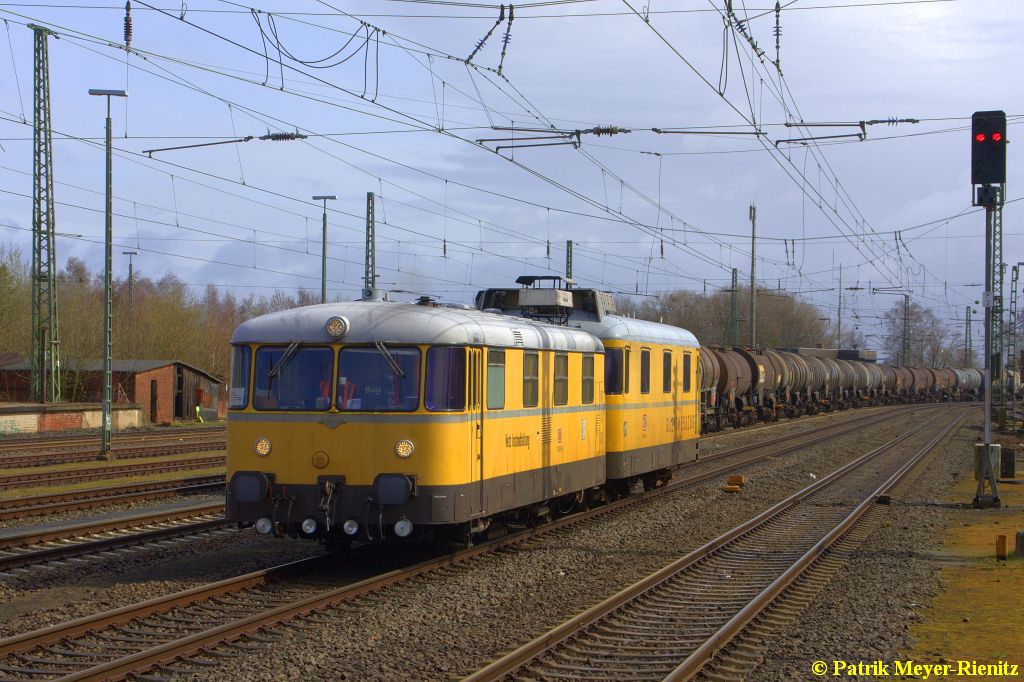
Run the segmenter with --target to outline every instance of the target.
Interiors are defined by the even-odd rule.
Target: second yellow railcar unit
[[[417,304],[363,301],[304,307],[258,317],[239,326],[232,339],[233,357],[228,420],[227,518],[256,525],[256,530],[344,541],[355,537],[377,540],[392,534],[403,537],[440,527],[468,533],[484,530],[493,519],[541,513],[546,501],[572,497],[605,482],[604,359],[602,343],[584,330],[540,324],[522,319],[424,302]]]
[[[605,364],[607,479],[629,481],[640,476],[648,487],[669,479],[672,467],[697,459],[700,427],[699,384],[697,378],[699,343],[690,332],[673,326],[614,315],[603,315],[601,321],[578,321],[579,326],[600,339],[605,348]]]
[[[600,340],[605,349],[606,441],[606,477],[614,494],[624,494],[636,480],[642,480],[649,488],[669,479],[672,467],[697,458],[700,430],[699,342],[688,330],[616,314],[614,299],[610,294],[587,288],[572,288],[572,283],[557,276],[523,276],[516,280],[521,288],[492,288],[477,293],[476,304],[480,309],[500,311],[506,315],[555,321],[572,329],[581,329]]]

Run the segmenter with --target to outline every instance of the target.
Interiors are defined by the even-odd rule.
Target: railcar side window
[[[487,350],[487,409],[492,410],[504,409],[505,400],[505,351]]]
[[[568,401],[568,355],[563,353],[555,354],[554,361],[554,404],[557,406],[566,405]]]
[[[640,381],[641,385],[640,389],[642,394],[648,394],[650,391],[650,350],[646,349],[641,349],[641,377]]]
[[[605,393],[609,395],[615,395],[622,394],[623,390],[623,350],[618,348],[608,348],[605,352]]]
[[[672,392],[672,351],[666,350],[663,354],[663,392],[668,393]]]
[[[691,353],[684,353],[683,362],[683,390],[685,394],[691,391]]]
[[[248,389],[250,376],[251,349],[247,346],[234,346],[232,350],[231,375],[229,402],[229,409],[244,409],[248,403]]]
[[[277,347],[261,347],[256,351],[253,405],[256,409],[269,410],[324,411],[330,407],[332,375],[335,356],[330,348]]]
[[[524,353],[523,368],[523,407],[536,407],[539,402],[539,355],[536,353]]]
[[[582,358],[582,383],[581,392],[583,404],[592,404],[594,401],[594,355],[584,355]]]
[[[631,353],[630,348],[626,348],[624,353],[623,372],[623,393],[627,394],[631,391],[630,382],[630,375]]]
[[[465,409],[466,391],[466,350],[462,347],[435,347],[428,350],[427,359],[425,399],[426,408],[431,411],[461,411]]]
[[[413,347],[397,347],[385,346],[382,350],[375,347],[348,347],[341,350],[339,357],[338,383],[336,397],[337,409],[345,411],[412,411],[417,409],[419,402],[420,350]]]

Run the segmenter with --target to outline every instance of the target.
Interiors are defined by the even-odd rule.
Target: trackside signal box
[[[983,111],[974,113],[972,117],[971,166],[971,185],[1003,184],[1006,180],[1006,114],[1002,111]]]

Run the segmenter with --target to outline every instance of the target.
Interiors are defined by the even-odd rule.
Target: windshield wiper
[[[276,377],[284,366],[292,357],[298,348],[301,342],[299,340],[295,340],[288,346],[283,354],[276,364],[270,369],[267,376],[272,379]]]
[[[400,379],[404,378],[405,374],[401,367],[394,357],[387,348],[382,341],[375,341],[374,344],[379,353],[383,356],[390,366],[395,375]]]

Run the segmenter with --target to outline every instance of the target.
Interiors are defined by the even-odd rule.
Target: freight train
[[[830,357],[813,349],[806,353],[770,349],[728,348],[711,346],[701,349],[702,432],[720,430],[724,425],[741,426],[757,420],[765,421],[857,406],[977,398],[982,383],[982,372],[976,369],[900,367]]]
[[[591,289],[562,288],[558,278],[523,277],[518,288],[480,291],[476,307],[442,305],[425,297],[413,304],[371,300],[309,306],[265,315],[242,323],[233,334],[228,418],[227,517],[262,533],[322,540],[337,547],[354,541],[431,540],[470,542],[495,529],[523,526],[594,503],[625,496],[635,486],[656,487],[667,482],[675,465],[697,458],[701,426],[827,408],[833,403],[885,389],[878,375],[846,385],[839,374],[844,365],[801,361],[773,351],[702,350],[693,334],[677,327],[616,315],[611,295]],[[910,370],[909,391],[926,379]],[[837,371],[826,379],[804,373]],[[745,384],[741,360],[752,370]]]

